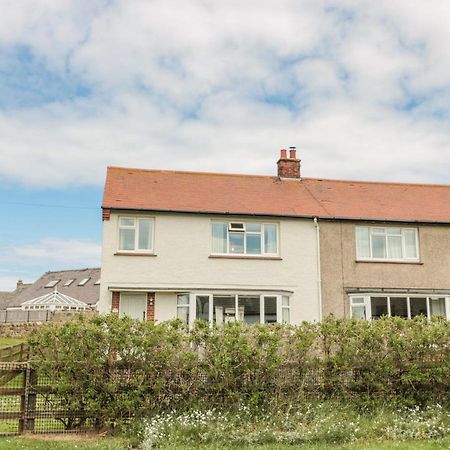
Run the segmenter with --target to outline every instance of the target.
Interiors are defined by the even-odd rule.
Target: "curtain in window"
[[[445,299],[443,298],[430,298],[430,312],[432,317],[435,316],[440,316],[445,317],[446,313],[445,312]]]
[[[264,252],[267,254],[276,254],[277,252],[277,228],[276,224],[265,224],[264,227]]]
[[[212,253],[227,253],[227,224],[222,222],[212,222]]]
[[[370,258],[370,250],[369,231],[369,227],[356,227],[356,235],[357,253],[358,258]]]
[[[416,235],[416,231],[412,229],[404,229],[403,232],[405,244],[405,257],[408,258],[417,258],[417,250]]]

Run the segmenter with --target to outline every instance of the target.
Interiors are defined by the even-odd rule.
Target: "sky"
[[[46,271],[100,266],[101,248],[101,196],[107,165],[134,167],[261,174],[274,175],[279,149],[295,145],[302,162],[302,176],[313,177],[440,183],[450,183],[450,2],[446,0],[245,0],[58,0],[0,0],[0,291],[13,289],[18,278],[30,283]]]

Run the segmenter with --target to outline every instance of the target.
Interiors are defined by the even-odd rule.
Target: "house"
[[[113,167],[108,168],[102,207],[103,217],[102,282],[98,310],[105,312],[114,311],[134,318],[161,321],[177,317],[189,324],[198,319],[220,324],[238,319],[249,323],[298,322],[319,320],[321,314],[318,257],[318,229],[313,219],[322,209],[300,181],[300,163],[293,148],[288,156],[284,149],[278,162],[278,176],[264,176],[133,169]]]
[[[18,280],[16,285],[16,289],[13,291],[0,291],[0,310],[6,309],[6,308],[15,306],[15,301],[16,297],[24,290],[31,286],[31,284],[25,284],[22,280]]]
[[[87,268],[74,270],[50,271],[45,273],[33,283],[25,285],[19,280],[17,289],[5,300],[0,304],[0,322],[46,321],[54,311],[64,311],[77,312],[95,309],[99,300],[100,284],[100,268]]]
[[[108,167],[103,202],[103,236],[102,281],[98,309],[103,312],[113,311],[140,319],[161,321],[177,317],[191,325],[197,318],[218,324],[238,319],[250,323],[286,322],[295,324],[304,320],[313,321],[329,315],[375,319],[383,315],[397,315],[404,317],[443,315],[449,318],[450,261],[447,255],[450,244],[450,186],[441,186],[314,179],[302,177],[295,147],[288,152],[282,149],[277,165],[277,176],[263,176],[135,169]]]

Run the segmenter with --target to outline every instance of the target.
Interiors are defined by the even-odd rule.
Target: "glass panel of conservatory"
[[[445,307],[445,298],[430,298],[430,315],[431,317],[438,316],[444,317],[446,316]]]
[[[427,309],[426,298],[419,298],[414,297],[410,298],[410,308],[411,318],[421,315],[422,315],[427,318]]]
[[[203,296],[199,295],[197,296],[196,297],[196,320],[200,320],[209,321],[209,296]]]
[[[235,303],[235,296],[213,296],[213,320],[216,324],[220,326],[224,323],[233,322],[236,320]]]
[[[239,311],[239,320],[243,319],[242,320],[247,323],[251,324],[260,323],[260,296],[244,296],[240,295],[238,299]]]
[[[378,319],[383,316],[387,316],[388,314],[387,297],[371,297],[371,315],[373,319]]]
[[[274,296],[267,296],[265,297],[264,298],[264,323],[276,323],[277,321],[277,298]]]
[[[391,315],[392,317],[395,316],[399,317],[408,318],[407,305],[407,299],[403,297],[390,297],[390,301]]]

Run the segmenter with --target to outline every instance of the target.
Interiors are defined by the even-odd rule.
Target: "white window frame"
[[[291,321],[291,294],[287,293],[280,294],[276,293],[244,292],[231,293],[229,292],[191,292],[189,298],[190,313],[189,324],[190,328],[192,328],[196,319],[197,312],[196,309],[196,296],[209,297],[209,308],[208,321],[211,328],[214,324],[214,296],[225,296],[234,297],[234,310],[239,312],[239,296],[259,296],[260,300],[260,324],[265,324],[264,320],[265,318],[265,303],[264,301],[265,297],[276,297],[276,307],[277,323],[282,323],[282,309],[289,309],[289,324]],[[289,306],[282,306],[282,296],[288,297],[289,301]],[[240,321],[240,318],[235,315],[236,319]]]
[[[427,319],[430,320],[432,316],[431,315],[430,298],[444,298],[444,303],[446,316],[446,320],[450,320],[450,296],[446,295],[432,294],[429,293],[417,294],[398,293],[392,294],[385,292],[373,292],[375,293],[351,294],[349,295],[350,303],[350,317],[353,317],[353,306],[360,305],[363,303],[354,303],[354,299],[359,299],[364,298],[365,315],[367,320],[372,321],[371,304],[371,297],[387,297],[387,306],[388,316],[391,317],[391,298],[406,298],[407,304],[407,319],[411,320],[411,299],[418,298],[426,298],[427,314]]]
[[[130,216],[119,216],[117,226],[117,253],[143,253],[154,254],[155,227],[155,217]],[[139,239],[139,220],[150,220],[152,228],[150,235],[150,249],[138,249]],[[120,229],[134,229],[134,249],[130,250],[120,249]],[[121,225],[121,219],[133,220],[134,224],[132,225]]]
[[[385,261],[402,262],[420,262],[420,249],[418,228],[413,227],[391,226],[371,226],[357,225],[355,228],[356,255],[357,261],[370,261],[381,262]],[[357,228],[368,228],[369,232],[369,251],[370,255],[369,257],[365,257],[358,255]],[[402,240],[402,250],[403,258],[388,258],[388,236],[400,236]],[[406,253],[405,238],[404,231],[406,230],[415,232],[416,253],[417,257],[412,258],[405,257]],[[386,248],[386,258],[373,257],[373,252],[372,239],[374,235],[377,236],[384,236]],[[402,232],[399,234],[388,234],[388,229],[399,228]],[[377,229],[383,229],[384,233],[373,231]]]
[[[277,257],[280,253],[280,227],[278,222],[258,221],[237,221],[215,220],[211,220],[211,254],[219,256],[231,256],[258,257]],[[226,253],[214,252],[212,251],[213,245],[213,240],[212,227],[214,223],[222,223],[226,224],[227,233],[226,238],[226,245],[227,251]],[[277,248],[275,253],[265,253],[265,225],[275,225],[276,233],[276,246]],[[244,237],[244,253],[234,253],[230,252],[230,233],[243,233]],[[261,253],[247,253],[247,242],[246,235],[261,235]],[[246,225],[250,223],[260,224],[261,228],[261,232],[247,231]],[[243,224],[243,229],[232,229],[232,224]]]

